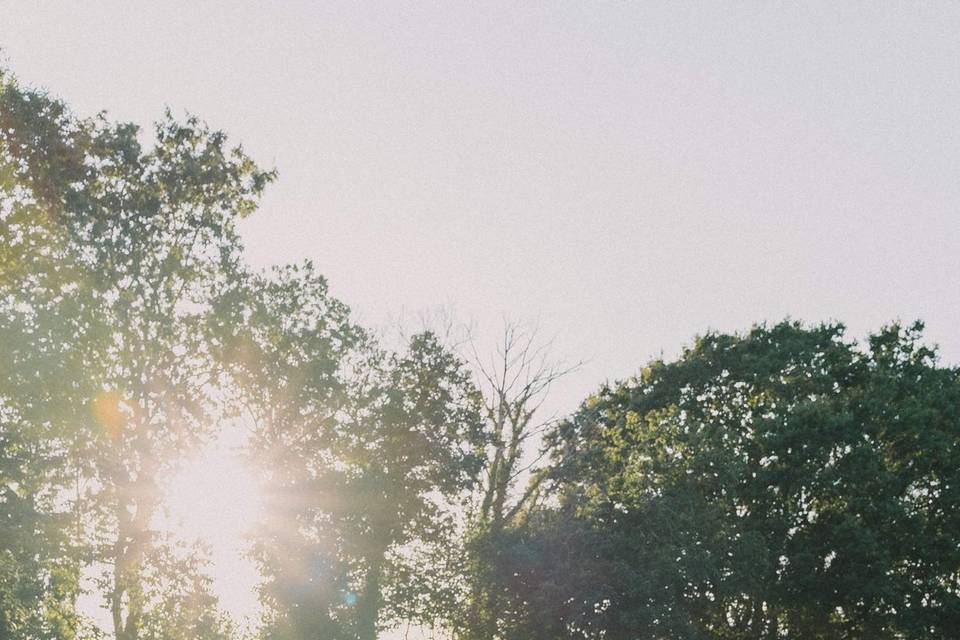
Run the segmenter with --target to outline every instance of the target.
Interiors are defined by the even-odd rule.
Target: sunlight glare
[[[221,442],[212,445],[186,464],[169,482],[165,490],[166,527],[180,539],[186,541],[201,541],[209,545],[212,563],[210,574],[222,606],[237,620],[249,619],[259,609],[255,594],[260,575],[247,555],[248,544],[247,537],[260,517],[263,506],[263,489],[259,478],[239,454]]]

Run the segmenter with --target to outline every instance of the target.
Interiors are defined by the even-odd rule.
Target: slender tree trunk
[[[110,606],[115,640],[136,640],[140,633],[144,607],[139,572],[148,544],[147,519],[154,507],[156,496],[149,494],[142,494],[136,499],[122,498],[117,505],[118,531],[112,550],[113,576],[113,587],[110,600]],[[133,484],[128,483],[123,486],[122,492],[130,495],[136,492]],[[135,506],[136,510],[132,516],[128,510]]]
[[[364,581],[363,591],[359,600],[357,613],[358,617],[357,634],[358,640],[376,640],[381,606],[381,583],[383,567],[385,560],[385,550],[374,552],[368,559],[368,566]]]
[[[125,502],[121,501],[117,506],[118,529],[117,536],[112,549],[113,578],[112,590],[110,596],[110,604],[112,621],[115,640],[126,640],[123,610],[123,596],[126,590],[124,559],[126,552],[126,535],[127,528],[126,521],[127,515]]]
[[[114,573],[114,585],[110,600],[111,614],[115,640],[124,640],[124,631],[122,609],[122,591],[119,583],[120,579],[119,572],[115,564]]]

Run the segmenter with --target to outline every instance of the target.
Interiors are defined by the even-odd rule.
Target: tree
[[[212,335],[214,348],[230,379],[231,401],[251,426],[253,454],[269,488],[268,512],[256,534],[256,555],[266,580],[261,596],[267,610],[265,633],[270,638],[348,638],[355,596],[350,590],[350,567],[340,552],[339,537],[329,513],[340,499],[334,492],[314,490],[313,485],[336,464],[338,429],[351,403],[348,377],[355,368],[363,371],[362,351],[368,339],[365,332],[351,322],[348,307],[329,295],[326,280],[308,263],[277,268],[266,274],[241,273],[217,296]]]
[[[203,334],[209,319],[211,297],[237,267],[240,254],[235,222],[251,211],[272,174],[259,170],[240,148],[228,149],[225,136],[192,117],[179,122],[169,114],[156,126],[153,148],[141,149],[135,125],[110,123],[103,116],[87,121],[72,117],[58,101],[8,82],[3,93],[2,125],[9,205],[5,210],[4,292],[10,309],[25,316],[26,324],[43,326],[48,313],[59,333],[54,341],[73,377],[61,380],[74,406],[59,454],[69,454],[73,472],[89,480],[87,499],[82,506],[99,558],[112,566],[109,598],[116,639],[138,639],[144,615],[140,573],[154,536],[149,524],[159,501],[158,478],[176,464],[180,454],[200,441],[216,422],[217,407],[210,393],[218,374]],[[20,362],[43,362],[43,352],[28,356]]]
[[[958,623],[957,567],[960,554],[957,501],[960,496],[960,371],[938,365],[935,351],[921,344],[921,325],[888,327],[869,338],[866,348],[845,341],[841,324],[809,328],[786,322],[739,335],[707,334],[675,362],[654,361],[635,379],[603,389],[552,434],[551,486],[559,503],[546,523],[532,522],[516,529],[513,550],[512,580],[503,580],[520,615],[513,629],[531,628],[542,611],[551,611],[567,636],[618,638],[911,638],[950,637]],[[537,558],[567,559],[571,543],[582,554],[571,582]],[[558,518],[579,535],[556,536]]]
[[[59,131],[67,124],[62,105],[22,89],[10,74],[0,69],[0,601],[0,637],[72,638],[79,623],[74,609],[82,557],[74,536],[77,512],[62,500],[67,490],[79,490],[74,462],[79,443],[72,425],[85,411],[91,388],[84,378],[84,365],[75,352],[77,325],[85,321],[82,292],[70,283],[74,281],[73,261],[63,229],[54,222],[59,214],[42,199],[58,185],[75,178],[64,163],[38,161],[30,150],[44,146],[52,158],[70,158],[69,149],[57,145]]]
[[[550,386],[558,379],[577,369],[580,365],[566,366],[550,359],[550,343],[538,341],[536,329],[525,329],[516,322],[506,322],[496,355],[489,364],[485,363],[473,342],[474,367],[482,392],[483,412],[489,436],[485,453],[484,480],[477,517],[480,522],[488,523],[492,529],[498,530],[538,497],[543,475],[536,474],[520,496],[513,496],[514,485],[542,458],[528,459],[530,441],[541,435],[553,422],[552,418],[541,420],[538,412],[546,399]]]
[[[369,335],[350,323],[346,307],[328,295],[325,280],[306,265],[282,269],[269,276],[251,276],[224,294],[220,303],[227,326],[243,326],[243,333],[225,341],[221,349],[239,393],[239,401],[255,423],[255,447],[271,472],[275,510],[260,538],[259,553],[268,581],[265,596],[273,612],[270,629],[281,637],[323,633],[328,637],[375,638],[381,626],[398,617],[418,614],[408,606],[418,598],[404,582],[411,568],[409,547],[440,535],[445,503],[467,490],[480,467],[476,450],[481,433],[476,394],[464,365],[430,333],[414,335],[403,353],[390,353],[378,348]]]
[[[435,526],[447,503],[458,500],[471,487],[481,467],[477,451],[483,437],[477,394],[463,361],[442,346],[432,333],[413,335],[405,352],[381,359],[376,378],[367,379],[358,390],[361,403],[351,422],[352,430],[361,437],[351,437],[345,446],[345,459],[358,461],[349,473],[348,488],[359,497],[341,516],[359,543],[351,555],[361,558],[364,576],[358,604],[359,638],[374,640],[381,621],[381,609],[394,610],[397,603],[382,600],[384,581],[404,565],[403,547],[417,540],[426,541],[444,530]]]
[[[55,508],[52,490],[59,485],[51,478],[56,472],[56,459],[29,425],[22,422],[18,410],[4,401],[0,406],[0,637],[47,638],[61,640],[72,638],[77,623],[73,607],[77,586],[77,566],[70,557],[67,532],[70,523],[66,515]]]
[[[541,497],[542,482],[547,476],[535,467],[542,457],[533,455],[532,446],[539,445],[538,438],[554,423],[552,418],[541,419],[539,412],[553,383],[580,365],[566,366],[550,358],[550,343],[539,340],[536,328],[526,329],[520,323],[507,321],[504,325],[495,354],[489,361],[481,355],[475,339],[469,341],[477,385],[481,392],[485,434],[483,469],[478,495],[467,516],[465,555],[467,562],[464,569],[468,591],[466,604],[453,612],[454,624],[465,637],[496,638],[504,607],[492,573],[504,544],[505,530],[517,517],[524,517],[536,507]],[[524,488],[517,493],[516,486],[526,476],[530,476]]]
[[[218,599],[213,593],[210,579],[204,572],[208,564],[203,548],[187,546],[174,540],[163,540],[155,544],[152,552],[144,563],[141,581],[144,599],[148,603],[141,624],[140,637],[144,640],[229,640],[233,637],[233,628],[219,607]]]

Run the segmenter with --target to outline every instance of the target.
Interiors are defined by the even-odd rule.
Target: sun
[[[237,453],[211,448],[193,460],[171,479],[166,494],[166,504],[172,524],[179,527],[181,532],[191,537],[200,537],[212,543],[219,540],[224,541],[245,536],[259,516],[262,506],[262,491],[257,477]]]
[[[258,605],[255,595],[260,576],[248,555],[249,535],[262,515],[263,503],[263,487],[259,477],[234,447],[228,446],[222,437],[192,458],[164,485],[164,516],[162,526],[184,542],[201,541],[209,547],[211,554],[211,575],[215,590],[225,610],[237,619],[249,618],[257,613]]]

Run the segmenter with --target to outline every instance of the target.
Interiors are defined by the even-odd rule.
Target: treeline
[[[941,365],[917,326],[887,326],[861,344],[847,339],[842,325],[763,324],[741,335],[706,334],[672,362],[652,361],[635,378],[602,388],[565,419],[545,422],[536,412],[552,382],[565,373],[530,333],[509,325],[492,364],[426,330],[392,350],[356,322],[308,262],[256,273],[245,265],[236,227],[275,176],[197,119],[165,116],[148,137],[134,125],[72,115],[61,102],[0,73],[0,639],[226,640],[238,635],[219,608],[200,555],[154,528],[163,479],[228,421],[242,421],[252,429],[250,451],[269,488],[269,511],[254,535],[264,617],[257,634],[266,640],[368,639],[403,622],[423,625],[456,639],[725,639],[948,638],[960,625],[960,370]],[[76,606],[87,575],[111,612],[111,629],[97,630]]]

